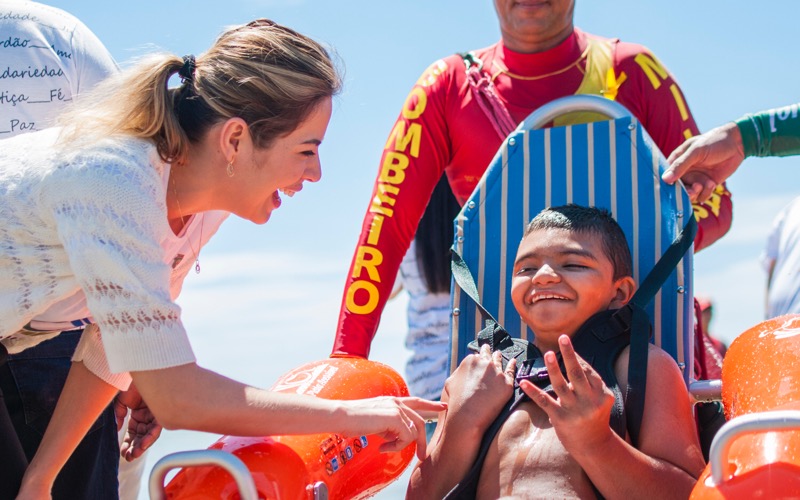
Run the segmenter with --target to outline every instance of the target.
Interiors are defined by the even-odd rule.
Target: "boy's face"
[[[561,333],[572,336],[585,321],[597,312],[622,306],[632,297],[636,285],[630,276],[614,280],[613,264],[603,251],[599,236],[589,233],[577,233],[561,229],[545,229],[531,232],[520,244],[515,264],[511,287],[512,300],[521,318],[535,333],[537,346],[541,349],[557,349],[556,340]]]

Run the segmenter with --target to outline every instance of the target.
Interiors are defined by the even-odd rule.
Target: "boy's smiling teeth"
[[[533,302],[537,302],[541,300],[548,299],[568,300],[567,299],[567,298],[563,296],[559,295],[551,294],[542,293],[544,294],[534,294],[532,303]]]
[[[296,192],[296,191],[286,188],[279,188],[279,191],[289,197],[293,197]]]

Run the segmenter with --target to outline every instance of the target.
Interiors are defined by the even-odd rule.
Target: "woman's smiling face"
[[[319,147],[324,137],[332,112],[332,98],[324,98],[303,122],[292,132],[275,140],[268,148],[250,148],[235,159],[233,169],[234,175],[229,180],[237,186],[231,190],[231,212],[258,224],[267,222],[273,211],[281,205],[280,191],[289,196],[301,190],[305,181],[316,182],[321,179],[321,164],[319,156]]]

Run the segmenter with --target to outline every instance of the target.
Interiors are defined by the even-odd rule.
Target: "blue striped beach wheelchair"
[[[544,208],[572,203],[607,208],[623,228],[631,248],[635,279],[640,285],[693,216],[691,202],[680,184],[669,186],[660,179],[667,162],[641,124],[620,104],[598,96],[580,95],[556,100],[536,110],[506,138],[474,191],[455,220],[455,249],[472,274],[482,304],[513,337],[532,340],[534,334],[520,320],[510,299],[510,283],[515,253],[526,224]],[[688,385],[692,374],[694,346],[692,270],[693,246],[689,245],[683,256],[645,307],[653,328],[653,341],[677,360]],[[450,365],[452,371],[469,352],[467,346],[482,327],[483,317],[474,300],[454,283],[451,294],[453,308]],[[573,112],[595,113],[611,119],[606,121],[539,129],[558,117]]]

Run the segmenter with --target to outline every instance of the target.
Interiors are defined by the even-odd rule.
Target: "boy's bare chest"
[[[514,412],[503,425],[495,439],[484,463],[478,488],[478,498],[497,498],[505,496],[512,496],[522,498],[596,498],[590,481],[579,465],[569,454],[561,443],[546,414],[531,402],[527,402]]]

